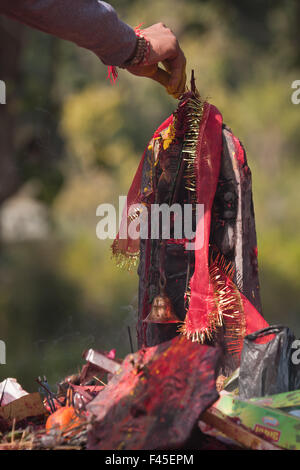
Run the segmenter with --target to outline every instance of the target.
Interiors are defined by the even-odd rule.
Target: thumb
[[[155,72],[151,77],[149,77],[158,82],[166,88],[167,93],[171,95],[175,98],[178,99],[183,92],[184,92],[186,79],[184,74],[181,78],[179,89],[175,90],[170,87],[170,81],[171,75],[165,70],[159,67],[158,66]]]
[[[165,65],[170,75],[169,87],[172,92],[178,92],[182,85],[182,80],[185,75],[186,60],[184,55],[182,51],[180,50],[177,56],[173,59],[168,59],[164,61],[164,65]],[[185,82],[184,85],[185,88]]]
[[[168,72],[163,69],[159,67],[157,67],[153,73],[150,78],[158,82],[162,85],[167,88],[169,87],[170,75]]]

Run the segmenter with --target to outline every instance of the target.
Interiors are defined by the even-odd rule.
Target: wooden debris
[[[87,407],[88,411],[94,416],[95,421],[92,425],[89,435],[88,449],[116,449],[120,450],[155,449],[180,449],[188,439],[202,412],[216,400],[218,396],[215,386],[215,371],[219,356],[219,349],[191,342],[180,336],[154,347],[140,350],[136,353],[128,355],[115,375],[107,385]]]
[[[109,358],[103,354],[99,352],[92,349],[88,349],[84,354],[84,356],[85,360],[94,365],[108,372],[113,374],[117,372],[117,371],[120,367],[119,363]]]
[[[229,418],[223,413],[217,409],[213,407],[211,407],[203,413],[201,417],[201,421],[214,428],[218,430],[226,436],[246,448],[254,450],[283,450],[278,447],[256,435],[242,426],[237,424],[233,420]]]
[[[4,406],[0,408],[0,418],[4,419],[7,422],[12,424],[14,419],[17,422],[29,417],[39,416],[45,414],[46,411],[43,404],[39,393],[35,392],[37,393],[32,393],[15,400]]]

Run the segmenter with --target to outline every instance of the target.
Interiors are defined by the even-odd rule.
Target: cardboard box
[[[262,400],[266,403],[271,403],[271,397],[263,397],[263,399],[255,399],[261,402],[258,404],[253,400],[242,400],[230,394],[223,394],[214,406],[220,411],[233,419],[238,423],[248,428],[258,435],[266,440],[286,449],[295,450],[300,450],[300,418],[291,415],[280,409],[274,408],[261,404]],[[281,401],[277,400],[282,404],[282,397],[280,397]],[[274,405],[274,398],[272,400]]]

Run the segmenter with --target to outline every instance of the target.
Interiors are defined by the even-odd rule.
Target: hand
[[[159,82],[166,87],[168,93],[177,98],[185,91],[186,79],[185,66],[186,68],[186,59],[173,32],[162,23],[157,23],[143,30],[143,34],[150,44],[150,48],[148,60],[146,65],[136,65],[127,67],[128,71],[135,75],[147,77]],[[164,65],[165,70],[158,66],[159,61]]]

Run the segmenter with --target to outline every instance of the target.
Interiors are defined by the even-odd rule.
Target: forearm
[[[122,65],[132,54],[136,45],[136,35],[132,28],[131,28],[119,19],[115,11],[110,5],[105,2],[94,0],[0,0],[0,12],[12,18],[22,22],[32,27],[48,33],[73,42],[80,46],[93,51],[105,64],[112,65]]]

